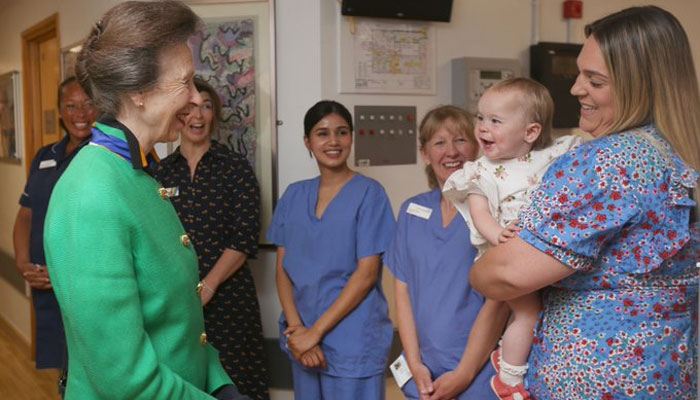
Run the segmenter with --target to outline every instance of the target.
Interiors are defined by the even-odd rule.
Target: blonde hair
[[[554,111],[554,104],[548,89],[541,84],[529,78],[520,77],[506,79],[495,84],[488,90],[500,92],[514,91],[521,95],[521,106],[530,121],[541,125],[541,133],[533,144],[532,149],[537,150],[545,148],[551,145],[553,140],[552,133],[552,127]]]
[[[419,131],[419,141],[421,150],[425,151],[428,143],[439,129],[444,127],[451,132],[461,134],[476,146],[478,144],[474,134],[474,128],[472,116],[463,109],[449,105],[443,105],[435,108],[429,111],[423,118],[420,124]],[[439,188],[439,184],[435,173],[429,164],[425,169],[426,174],[428,178],[428,184],[431,189]]]
[[[700,172],[700,93],[691,51],[687,36],[679,22],[671,13],[654,6],[628,8],[600,19],[584,27],[586,36],[593,36],[601,48],[610,76],[615,112],[615,121],[607,134],[624,131],[647,124],[654,124],[684,162]],[[696,188],[695,201],[700,205],[700,195]]]

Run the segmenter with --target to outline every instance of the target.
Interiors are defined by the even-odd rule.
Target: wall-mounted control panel
[[[460,57],[452,60],[452,99],[453,105],[463,108],[472,113],[476,113],[478,101],[486,90],[496,83],[502,80],[513,77],[522,76],[519,60],[515,59]]]
[[[355,166],[369,166],[415,164],[417,160],[417,141],[416,106],[355,106],[354,110],[355,124],[355,152]]]

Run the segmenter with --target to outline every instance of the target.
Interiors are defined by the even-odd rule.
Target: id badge
[[[395,361],[390,364],[390,369],[399,387],[401,388],[413,377],[410,370],[403,354],[401,354]]]
[[[427,220],[429,219],[433,209],[414,203],[410,203],[406,210],[407,213]]]
[[[179,196],[179,186],[175,186],[177,187],[173,187],[165,188],[165,190],[169,198],[170,197],[171,198]]]
[[[39,167],[39,169],[43,169],[55,167],[57,164],[56,160],[54,159],[47,159],[49,160],[44,160],[40,162]]]

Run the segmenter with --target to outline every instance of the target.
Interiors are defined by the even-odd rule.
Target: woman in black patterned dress
[[[181,136],[181,145],[161,163],[154,175],[165,188],[198,254],[200,279],[199,289],[204,311],[207,339],[219,350],[221,362],[241,392],[255,399],[268,399],[268,375],[264,351],[260,312],[254,282],[245,260],[256,255],[259,230],[259,187],[253,171],[245,158],[233,152],[224,145],[211,140],[211,132],[216,131],[221,107],[219,98],[214,89],[201,79],[195,79],[195,85],[203,100],[202,107],[194,107],[187,117],[185,129]]]

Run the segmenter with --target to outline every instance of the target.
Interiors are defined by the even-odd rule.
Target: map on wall
[[[208,82],[218,93],[222,102],[221,119],[218,132],[212,132],[212,139],[219,141],[248,159],[251,165],[255,166],[255,152],[257,141],[256,116],[256,73],[254,56],[255,30],[255,17],[242,17],[223,20],[205,19],[205,28],[192,37],[188,43],[193,52],[196,74]]]
[[[352,63],[353,69],[352,80],[341,87],[342,91],[384,93],[409,93],[430,94],[434,93],[435,78],[434,61],[434,29],[426,23],[386,22],[379,22],[372,20],[356,19],[354,35],[352,32]],[[341,61],[341,66],[346,63]]]

